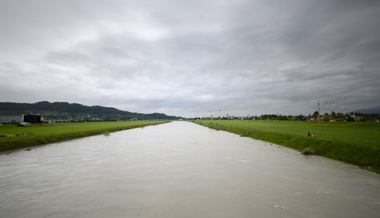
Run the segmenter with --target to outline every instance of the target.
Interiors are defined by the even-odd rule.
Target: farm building
[[[0,123],[8,123],[13,121],[20,122],[35,123],[41,123],[41,115],[33,115],[27,114],[29,115],[15,116],[0,116]]]
[[[35,123],[41,123],[41,115],[36,115],[26,114],[28,115],[23,115],[23,121],[26,122],[34,124]]]

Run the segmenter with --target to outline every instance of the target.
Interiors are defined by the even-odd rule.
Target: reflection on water
[[[294,150],[221,131],[214,130],[188,122],[172,122],[172,123],[112,133],[108,136],[101,135],[35,148],[29,151],[23,150],[0,156],[0,217],[254,217],[380,217],[380,176],[354,166],[315,156],[305,156]]]

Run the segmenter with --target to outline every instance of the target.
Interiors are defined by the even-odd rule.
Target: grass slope
[[[0,135],[7,135],[7,137],[0,137],[0,152],[29,147],[37,145],[45,144],[62,141],[106,133],[152,125],[156,125],[168,122],[169,121],[142,121],[138,122],[105,122],[83,123],[69,123],[51,124],[33,125],[29,127],[18,127],[14,125],[0,125]],[[20,136],[16,136],[17,133]]]
[[[236,121],[214,120],[212,121],[195,121],[195,123],[215,129],[219,130],[223,130],[244,136],[248,136],[257,139],[270,142],[300,150],[306,154],[316,154],[344,162],[354,164],[380,173],[380,123],[340,123],[318,122],[277,121]],[[316,137],[310,139],[307,135],[308,131]]]

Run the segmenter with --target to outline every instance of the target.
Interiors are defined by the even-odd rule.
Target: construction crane
[[[330,102],[322,103],[318,101],[320,100],[317,100],[318,106],[318,118],[317,118],[319,122],[320,120],[320,105],[323,104],[328,104],[339,103],[337,102]]]
[[[212,114],[213,111],[219,111],[220,113],[220,119],[221,117],[221,109],[216,109],[214,110],[207,110],[209,111],[211,116],[211,121],[213,119]]]

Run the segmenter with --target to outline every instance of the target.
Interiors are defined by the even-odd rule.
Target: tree
[[[347,121],[350,122],[354,122],[355,120],[356,119],[351,116],[348,116]]]
[[[319,113],[320,112],[316,111],[313,113],[313,117],[316,118],[317,118]]]
[[[12,120],[10,123],[10,124],[15,125],[19,125],[20,123],[18,121]]]
[[[332,111],[331,114],[332,117],[337,118],[337,115],[335,111]]]
[[[329,117],[329,114],[326,112],[324,115],[324,116]]]
[[[329,117],[327,116],[325,116],[324,121],[328,121],[327,122],[329,121]]]
[[[337,115],[338,118],[340,118],[344,117],[344,114],[342,112],[338,112]]]

